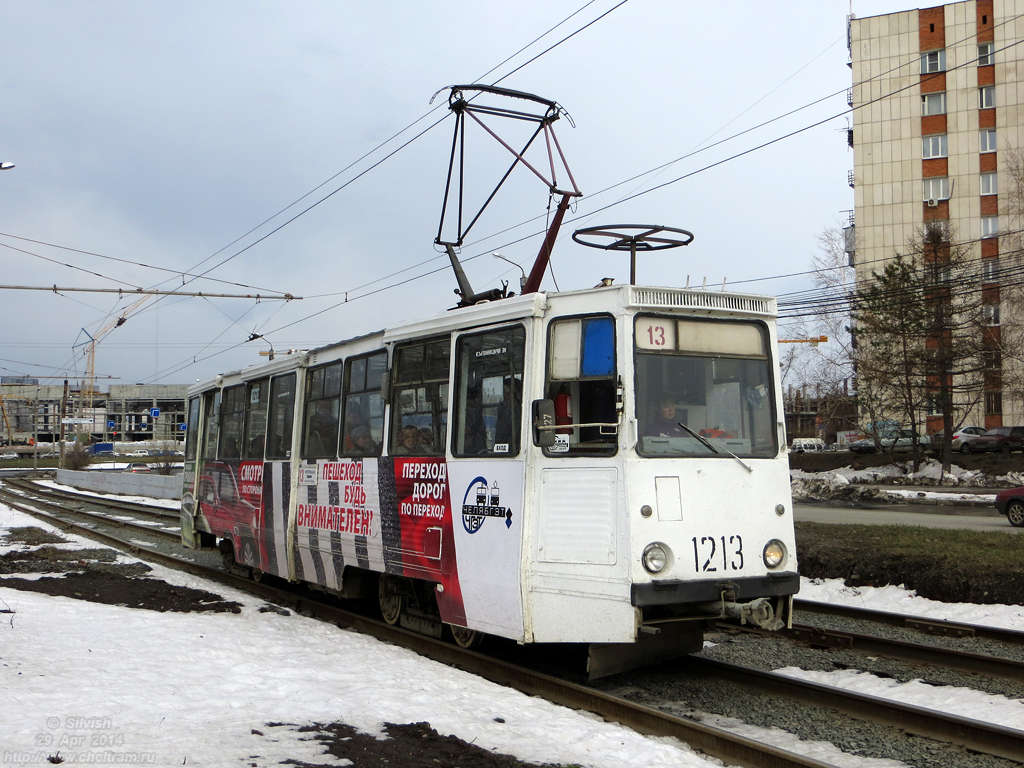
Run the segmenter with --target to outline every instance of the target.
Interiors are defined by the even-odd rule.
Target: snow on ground
[[[962,493],[927,491],[920,491],[904,489],[885,489],[885,495],[892,498],[911,499],[922,499],[936,501],[942,501],[989,506],[994,506],[996,494]]]
[[[936,620],[975,624],[1024,631],[1024,605],[984,605],[964,603],[945,603],[918,596],[914,591],[891,585],[882,587],[860,586],[850,587],[841,579],[809,579],[802,576],[798,599],[810,602],[833,603],[874,610],[885,611]]]
[[[911,472],[911,462],[883,465],[857,470],[848,465],[838,469],[816,472],[792,469],[790,473],[793,479],[804,481],[817,480],[837,485],[874,483],[878,484],[895,483],[910,485],[924,485],[974,487],[987,487],[993,485],[1024,485],[1024,473],[1012,472],[993,478],[988,477],[982,470],[968,470],[953,464],[948,473],[943,474],[941,462],[930,458],[924,460],[917,472]]]
[[[330,761],[318,743],[289,726],[269,727],[267,723],[342,722],[379,736],[383,723],[429,722],[438,732],[529,761],[615,767],[626,765],[698,767],[718,765],[672,740],[647,738],[620,726],[507,689],[376,640],[311,619],[259,611],[262,601],[235,590],[155,565],[152,576],[174,585],[210,590],[243,605],[241,613],[165,613],[49,596],[0,586],[0,610],[13,611],[0,621],[0,657],[5,679],[0,715],[5,727],[0,763],[43,764],[62,741],[61,756],[70,765],[99,761],[201,766],[239,764],[258,754],[262,765],[285,760]],[[1024,629],[1024,606],[961,606],[940,604],[892,587],[879,590],[845,588],[840,580],[803,580],[800,598],[865,605],[921,615]],[[843,755],[833,745],[800,741],[785,732],[723,720],[720,724],[754,738],[848,768],[898,768],[899,763]],[[892,681],[851,674],[828,681],[879,695],[894,695]],[[0,505],[0,529],[30,525],[53,530],[44,523]],[[971,716],[986,720],[995,709],[990,699],[967,698],[950,689]],[[75,545],[97,546],[88,539],[61,534]],[[1020,702],[1002,702],[1008,709]]]
[[[54,489],[73,492],[80,494],[121,501],[144,504],[163,508],[176,510],[180,509],[180,500],[127,495],[107,494],[79,489],[72,486],[63,485],[51,480],[37,479],[38,484]]]
[[[241,613],[165,613],[99,604],[0,587],[0,608],[13,611],[0,622],[0,650],[6,680],[0,710],[5,727],[0,763],[41,764],[65,741],[61,754],[67,764],[95,762],[97,753],[110,753],[103,762],[201,766],[239,764],[248,756],[261,755],[261,765],[285,760],[330,761],[318,744],[291,727],[267,727],[268,722],[306,723],[342,721],[367,733],[380,734],[384,722],[409,723],[427,720],[440,734],[451,734],[489,750],[512,754],[526,760],[612,768],[623,765],[706,767],[720,764],[700,757],[676,741],[643,737],[629,729],[505,688],[368,637],[300,616],[258,612],[262,601],[237,591],[155,565],[153,575],[172,584],[213,591],[244,606]],[[28,525],[51,529],[37,520],[0,505],[0,529]]]
[[[804,670],[792,666],[774,671],[785,676],[839,688],[914,706],[921,707],[1000,725],[1018,730],[1024,729],[1024,702],[1006,697],[954,686],[938,686],[915,680],[904,682],[890,678],[883,678],[867,672],[849,669],[832,671]]]

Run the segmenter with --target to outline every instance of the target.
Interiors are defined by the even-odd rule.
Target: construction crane
[[[85,376],[82,382],[81,393],[82,403],[88,398],[90,408],[92,407],[95,394],[95,361],[96,345],[115,329],[125,324],[131,312],[149,301],[153,297],[145,295],[123,309],[109,320],[92,335],[82,327],[82,331],[90,340],[72,346],[73,348],[87,345],[86,355]]]
[[[13,433],[4,403],[4,400],[2,394],[0,394],[0,414],[2,414],[3,421],[8,435],[8,444],[13,444],[14,442]]]
[[[816,346],[820,343],[828,342],[828,337],[822,334],[821,336],[804,338],[790,339],[778,339],[778,343],[782,344],[785,343],[809,343],[813,346]]]

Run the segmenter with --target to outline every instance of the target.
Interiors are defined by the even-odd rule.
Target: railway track
[[[29,504],[46,512],[52,521],[59,521],[60,527],[64,528],[75,519],[83,521],[79,526],[83,532],[99,532],[102,527],[128,530],[137,535],[141,534],[168,542],[180,542],[180,529],[176,526],[177,516],[159,512],[158,508],[152,507],[148,510],[128,509],[125,502],[59,491],[38,486],[34,484],[18,485],[5,481],[0,488],[0,500],[12,507],[35,514],[24,506]],[[145,517],[152,522],[139,522],[134,516]],[[23,491],[19,493],[11,490],[9,485]],[[131,505],[138,508],[145,505]]]
[[[309,593],[266,583],[258,584],[216,568],[200,565],[97,529],[97,516],[106,524],[157,533],[151,526],[137,526],[82,510],[68,511],[52,500],[59,496],[76,504],[113,507],[125,512],[123,502],[62,492],[52,493],[32,487],[33,496],[19,495],[0,487],[0,498],[10,506],[124,550],[238,588],[301,613],[369,634],[531,695],[538,695],[568,707],[585,710],[651,735],[672,736],[701,751],[729,763],[751,766],[824,768],[825,763],[735,735],[729,731],[676,716],[671,713],[493,657],[471,651],[356,614]],[[700,657],[690,657],[682,663],[688,672],[728,680],[744,688],[753,688],[846,715],[1016,762],[1024,761],[1024,732],[1007,728],[796,679]],[[79,517],[83,522],[69,520],[69,513]],[[1015,665],[1012,674],[1020,674]]]
[[[933,665],[988,676],[1024,682],[1024,663],[1017,660],[975,653],[959,649],[941,647],[843,630],[825,629],[820,627],[794,623],[792,629],[773,636],[788,638],[815,648],[851,650],[886,657],[920,665]],[[749,633],[765,637],[773,635],[755,627],[738,627],[734,624],[721,623],[716,627],[724,631]]]
[[[851,606],[828,603],[822,603],[796,599],[794,603],[794,613],[798,616],[802,614],[814,614],[843,617],[886,624],[914,630],[926,634],[955,637],[974,637],[1015,644],[1024,645],[1024,631],[949,621],[943,621]]]

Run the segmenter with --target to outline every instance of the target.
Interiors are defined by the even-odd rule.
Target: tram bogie
[[[592,673],[615,671],[635,654],[650,659],[698,649],[706,620],[726,616],[774,629],[786,624],[798,580],[776,348],[774,299],[676,289],[612,286],[558,294],[532,294],[455,310],[439,317],[346,341],[219,377],[190,391],[183,502],[183,539],[189,547],[224,541],[236,561],[257,571],[365,598],[372,584],[385,619],[438,635],[443,624],[461,645],[473,645],[485,632],[519,642],[592,643]]]

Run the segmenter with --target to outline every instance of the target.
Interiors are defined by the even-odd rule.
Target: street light
[[[14,168],[15,164],[11,162],[0,162],[0,170],[9,170]]]

